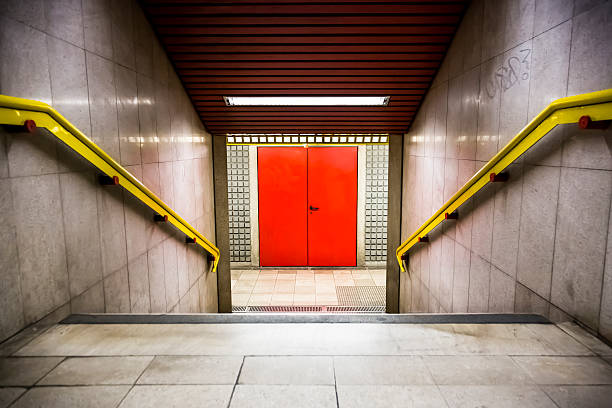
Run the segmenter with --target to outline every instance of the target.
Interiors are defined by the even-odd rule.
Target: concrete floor
[[[336,286],[386,286],[386,270],[362,269],[356,270],[346,269],[324,270],[283,269],[239,270],[232,270],[232,306],[256,306],[281,305],[285,306],[298,305],[338,305],[338,299],[336,291]]]
[[[0,349],[6,357],[0,360],[0,407],[118,407],[324,407],[605,407],[612,401],[612,350],[574,325],[518,324],[337,324],[226,324],[56,325],[39,335],[30,334]]]

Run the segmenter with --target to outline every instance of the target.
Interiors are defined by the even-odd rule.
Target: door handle
[[[309,209],[312,211],[316,211],[320,209],[318,207],[314,207],[311,205],[310,204]]]

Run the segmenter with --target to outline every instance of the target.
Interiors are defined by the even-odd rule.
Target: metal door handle
[[[316,211],[320,209],[317,207],[313,207],[311,204],[309,207],[311,211]]]

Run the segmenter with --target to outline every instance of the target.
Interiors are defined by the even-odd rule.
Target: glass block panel
[[[366,150],[366,225],[365,231],[366,243],[365,257],[367,262],[380,262],[386,260],[386,254],[387,240],[386,236],[387,224],[388,184],[387,185],[388,163],[388,145],[367,145]]]
[[[249,205],[250,201],[249,182],[249,146],[228,146],[227,155],[228,181],[229,232],[230,236],[230,262],[250,262],[250,220]]]

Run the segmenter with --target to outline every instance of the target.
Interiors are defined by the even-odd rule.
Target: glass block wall
[[[365,204],[366,208],[365,227],[365,258],[366,262],[386,262],[387,230],[388,177],[388,145],[368,145],[366,148],[366,197]]]
[[[247,263],[251,262],[250,212],[249,181],[249,146],[227,146],[228,187],[229,229],[230,237],[230,262],[238,262]]]

